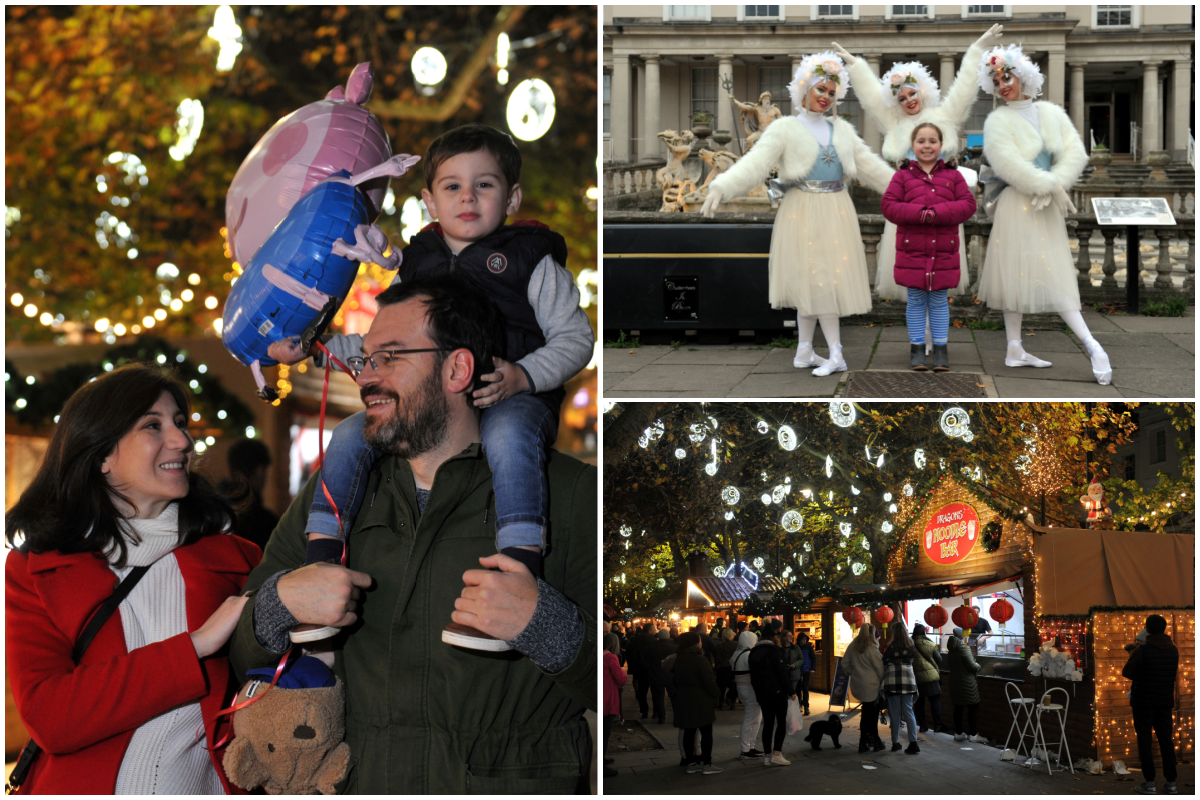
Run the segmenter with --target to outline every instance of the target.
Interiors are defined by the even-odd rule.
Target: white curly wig
[[[1034,99],[1040,96],[1044,80],[1039,68],[1023,52],[1020,45],[1012,44],[1004,47],[996,47],[984,54],[977,77],[978,85],[983,92],[994,97],[993,75],[998,72],[1005,72],[1015,74],[1020,82],[1022,96]]]
[[[881,77],[881,89],[883,105],[887,108],[899,109],[898,92],[907,85],[916,88],[921,98],[922,110],[936,108],[940,103],[939,85],[921,62],[895,63],[890,70]]]
[[[835,102],[844,99],[850,85],[850,77],[841,58],[831,51],[827,51],[806,56],[794,72],[793,80],[788,84],[793,110],[798,111],[804,107],[804,98],[814,85],[825,80],[832,80],[836,85]]]

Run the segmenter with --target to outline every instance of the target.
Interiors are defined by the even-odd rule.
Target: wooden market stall
[[[1012,721],[1005,685],[1014,684],[1026,698],[1040,698],[1049,687],[1062,686],[1071,697],[1065,732],[1072,758],[1092,757],[1110,765],[1114,757],[1136,766],[1137,751],[1127,693],[1130,682],[1119,675],[1128,655],[1125,650],[1151,613],[1162,613],[1181,655],[1176,701],[1175,729],[1180,760],[1193,758],[1195,716],[1194,535],[1125,532],[1037,526],[1030,515],[1016,521],[1009,505],[973,482],[947,477],[915,505],[915,511],[889,560],[889,585],[911,590],[914,597],[951,594],[936,602],[906,602],[908,625],[943,616],[1001,589],[1022,612],[993,636],[979,650],[980,732],[995,743],[1003,743]],[[1069,652],[1082,676],[1075,681],[1031,675],[1028,660],[1045,642]],[[1042,719],[1047,742],[1057,742],[1059,730],[1052,714]],[[943,723],[951,726],[953,705],[943,702]],[[932,605],[940,605],[945,612],[920,613]],[[980,617],[989,617],[990,607],[975,607]],[[948,692],[948,675],[943,671],[943,692]],[[946,621],[943,635],[958,625]],[[945,652],[945,635],[937,638]]]

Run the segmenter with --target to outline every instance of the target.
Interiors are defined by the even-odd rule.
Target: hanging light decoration
[[[923,449],[919,448],[914,452],[914,463],[918,469],[924,469],[927,463],[925,452]]]
[[[721,497],[724,502],[729,505],[735,505],[740,499],[740,491],[734,486],[730,485],[725,487],[722,491]]]
[[[728,520],[732,520],[734,517],[734,512],[732,511],[727,511],[725,514],[725,518],[728,522]]]
[[[905,496],[911,497],[913,494],[913,487],[909,484],[906,483],[903,488]]]
[[[884,521],[881,526],[882,531],[885,533],[890,533],[894,527],[890,521]]]
[[[885,492],[883,496],[884,503],[885,502],[890,502],[892,499],[892,494],[889,492]]]
[[[864,618],[863,611],[857,607],[851,607],[843,610],[842,614],[843,620],[855,628],[863,624]]]
[[[846,428],[852,426],[856,418],[856,410],[852,403],[834,401],[830,403],[829,409],[832,421],[839,427]]]
[[[850,523],[846,522],[839,522],[839,530],[841,534],[845,537],[850,536],[852,531]]]
[[[714,576],[721,578],[726,576],[726,567],[719,565],[713,568],[713,572]]]
[[[754,557],[753,563],[756,569],[762,570],[765,564],[764,558],[760,557]]]
[[[941,416],[939,424],[943,433],[949,437],[954,438],[960,437],[968,431],[970,421],[969,416],[965,410],[956,406],[947,409]]]
[[[827,477],[832,477],[832,470],[833,464],[831,456],[827,455],[825,463],[825,472]]]
[[[626,525],[621,525],[619,529],[620,535],[624,537],[630,537],[632,534],[632,530],[630,526]]]
[[[787,491],[786,487],[782,485],[778,485],[773,488],[771,496],[772,500],[775,504],[780,504],[785,498]]]
[[[411,68],[414,80],[420,93],[425,96],[431,96],[436,93],[441,86],[447,74],[448,65],[444,56],[437,48],[425,46],[417,50],[412,59]]]
[[[794,451],[798,443],[793,429],[789,426],[784,425],[778,429],[777,440],[780,447],[786,451]]]
[[[760,420],[757,424],[757,429],[760,434],[764,434],[768,433],[769,429],[769,425],[764,421]]]
[[[789,533],[794,533],[798,531],[802,528],[803,518],[795,509],[786,511],[781,520],[782,527]]]
[[[517,85],[509,99],[507,109],[507,122],[514,136],[524,141],[533,141],[540,138],[548,132],[554,120],[556,107],[554,94],[550,86],[540,79],[534,78],[523,81]]]
[[[881,623],[886,625],[893,620],[894,613],[890,607],[883,606],[875,610],[876,619]]]
[[[764,505],[770,505],[772,501],[771,495],[769,493],[765,493],[761,495],[761,500]]]
[[[686,455],[686,451],[682,448],[677,448],[675,451],[675,455],[677,459],[683,459]]]
[[[852,494],[856,496],[861,494],[860,490],[855,486],[851,484],[851,490]]]

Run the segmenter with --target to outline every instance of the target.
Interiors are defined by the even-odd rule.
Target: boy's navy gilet
[[[500,356],[512,363],[545,345],[546,341],[528,297],[528,285],[536,267],[547,254],[565,268],[567,256],[565,239],[541,223],[531,220],[523,220],[511,225],[503,226],[487,236],[469,245],[455,256],[444,241],[438,223],[432,223],[418,233],[404,249],[399,276],[404,280],[453,272],[468,277],[483,289],[502,311],[506,325],[506,353]],[[565,396],[565,388],[558,388],[535,395],[551,407],[557,417]]]

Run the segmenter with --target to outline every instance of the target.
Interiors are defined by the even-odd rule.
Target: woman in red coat
[[[6,565],[6,641],[8,674],[19,715],[42,750],[20,788],[23,794],[220,794],[232,792],[221,765],[224,748],[211,749],[229,728],[228,718],[214,719],[236,690],[224,650],[246,600],[236,595],[260,557],[259,547],[227,533],[235,520],[233,509],[191,467],[194,443],[186,428],[190,415],[187,392],[177,380],[148,365],[127,365],[83,386],[66,403],[39,472],[5,519],[6,538],[20,549],[9,553]],[[71,651],[90,618],[132,568],[149,568],[96,635],[77,666]]]
[[[920,372],[926,370],[924,340],[927,314],[933,337],[933,370],[949,371],[947,339],[949,317],[947,290],[957,286],[960,274],[959,227],[975,213],[976,201],[952,158],[949,165],[940,159],[942,131],[933,123],[921,123],[912,131],[912,148],[917,161],[903,160],[894,175],[881,203],[884,217],[897,225],[895,283],[908,289],[906,319],[910,336],[911,368]]]
[[[616,634],[610,633],[603,636],[603,746],[602,751],[606,752],[612,729],[621,714],[620,689],[627,681],[627,675],[619,663],[618,654],[620,647],[620,641]],[[607,759],[604,771],[605,777],[617,777],[617,770],[607,766]]]

